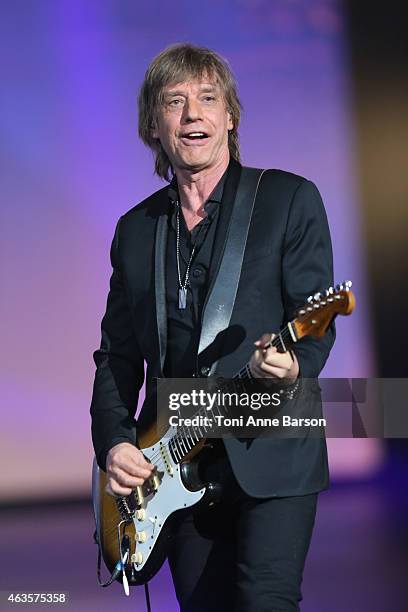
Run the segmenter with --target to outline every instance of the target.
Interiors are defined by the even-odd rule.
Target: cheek
[[[230,123],[229,114],[227,117],[224,113],[220,114],[215,118],[215,123],[218,127],[218,133],[221,139],[224,139],[224,137],[227,137],[227,133],[231,126],[233,125],[230,126],[231,121]]]
[[[162,145],[166,151],[171,151],[176,149],[177,147],[177,143],[175,138],[170,133],[166,132],[165,132],[162,139],[161,140]]]

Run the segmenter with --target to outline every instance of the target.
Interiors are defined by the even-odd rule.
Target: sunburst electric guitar
[[[137,445],[149,461],[156,466],[151,478],[126,497],[114,497],[106,493],[107,474],[99,468],[94,459],[92,484],[94,513],[96,526],[95,537],[105,563],[111,575],[105,586],[116,580],[121,581],[128,594],[128,585],[146,584],[160,568],[166,557],[168,540],[171,535],[171,524],[176,512],[192,506],[204,498],[210,503],[212,495],[216,490],[216,483],[201,483],[198,477],[197,456],[203,449],[206,440],[196,433],[181,436],[179,431],[172,434],[169,430],[160,438],[156,426],[148,430],[137,432]],[[349,280],[340,285],[310,297],[305,305],[296,312],[297,316],[284,327],[268,346],[274,345],[279,352],[285,352],[305,336],[322,337],[336,315],[350,315],[354,308],[355,300]],[[249,367],[247,363],[233,378],[240,379],[249,377]]]

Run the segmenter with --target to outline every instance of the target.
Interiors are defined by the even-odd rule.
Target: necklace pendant
[[[186,309],[187,295],[187,291],[185,287],[179,287],[178,298],[178,305],[179,309]]]

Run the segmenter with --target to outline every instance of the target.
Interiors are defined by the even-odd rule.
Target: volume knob
[[[146,541],[147,536],[145,531],[141,531],[136,533],[136,541],[142,543]]]
[[[137,565],[140,565],[143,561],[143,556],[141,552],[137,552],[131,556],[131,561]]]
[[[136,512],[136,518],[140,521],[144,521],[146,517],[146,510],[144,509],[138,509]]]

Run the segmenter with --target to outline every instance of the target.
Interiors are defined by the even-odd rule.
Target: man
[[[139,135],[154,152],[156,173],[171,183],[120,217],[110,251],[113,269],[106,313],[102,322],[102,342],[94,357],[97,368],[91,410],[94,448],[99,466],[106,471],[111,494],[127,495],[151,475],[152,468],[135,445],[137,429],[154,420],[154,377],[191,377],[197,368],[197,354],[207,298],[214,285],[241,174],[238,140],[240,109],[235,82],[227,63],[213,51],[181,43],[165,49],[150,63],[139,97]],[[314,523],[318,492],[328,487],[327,455],[324,439],[307,438],[287,440],[267,439],[246,440],[231,438],[219,442],[210,460],[202,466],[202,477],[223,482],[222,497],[214,509],[197,506],[179,515],[168,557],[181,610],[192,612],[206,610],[260,612],[299,610],[302,573]],[[295,345],[293,352],[278,353],[274,347],[264,349],[271,336],[304,303],[308,295],[332,285],[332,259],[330,238],[324,207],[316,187],[304,178],[287,172],[269,169],[262,177],[251,220],[230,329],[241,331],[233,338],[235,347],[220,359],[220,373],[230,377],[250,359],[251,374],[258,378],[291,379],[317,377],[327,358],[335,337],[332,327],[320,341],[309,338]],[[134,418],[139,391],[144,381],[144,361],[147,365],[146,398],[137,424]]]

